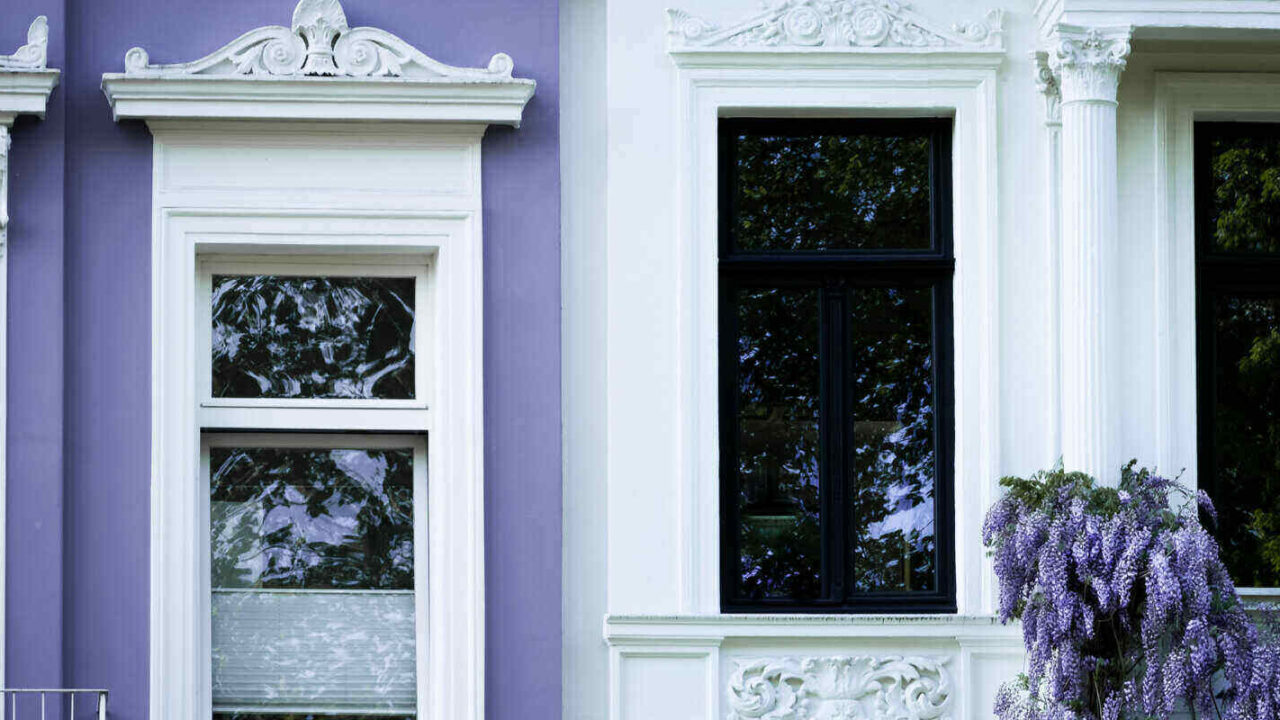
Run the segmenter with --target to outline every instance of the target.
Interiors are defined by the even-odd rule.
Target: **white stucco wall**
[[[681,211],[690,198],[682,189],[682,111],[678,70],[667,50],[665,9],[672,0],[566,0],[564,14],[565,319],[566,367],[565,705],[568,718],[671,718],[725,716],[725,686],[737,658],[920,653],[948,657],[955,684],[953,718],[988,718],[996,684],[1021,668],[1017,633],[991,624],[989,588],[961,602],[962,618],[913,620],[838,618],[724,618],[690,589],[685,504],[689,439],[681,436],[692,399],[683,394],[681,353],[687,351],[678,324],[683,285]],[[1047,133],[1031,55],[1042,45],[1034,0],[964,2],[915,0],[913,10],[942,24],[978,20],[990,9],[1004,10],[1004,58],[996,73],[996,403],[979,424],[997,440],[995,473],[1024,474],[1053,465],[1061,455],[1052,278],[1057,270],[1045,220],[1049,212]],[[1123,455],[1172,473],[1195,465],[1194,443],[1171,447],[1169,434],[1160,430],[1160,357],[1167,308],[1159,307],[1156,156],[1164,151],[1156,134],[1156,74],[1169,71],[1280,72],[1280,59],[1252,34],[1247,42],[1146,39],[1140,31],[1120,86],[1118,130],[1120,234],[1109,265],[1118,290],[1107,307],[1112,316],[1118,444]],[[724,24],[745,18],[760,7],[754,0],[681,0],[679,8]],[[982,513],[973,498],[957,497],[958,513]],[[957,313],[985,311],[957,302]]]

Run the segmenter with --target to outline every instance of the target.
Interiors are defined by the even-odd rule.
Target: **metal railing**
[[[62,717],[72,720],[83,718],[95,718],[99,720],[107,720],[107,705],[108,691],[104,689],[11,689],[0,689],[0,720],[55,720]],[[81,698],[79,715],[77,715],[77,698]],[[66,715],[61,714],[66,707]]]

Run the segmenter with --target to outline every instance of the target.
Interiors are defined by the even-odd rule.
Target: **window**
[[[1229,571],[1241,587],[1280,587],[1280,124],[1215,122],[1195,124],[1195,166],[1198,310],[1199,436],[1199,484],[1211,494],[1219,511],[1218,536]]]
[[[952,283],[950,119],[816,120],[728,119],[720,123],[721,605],[725,612],[954,612],[956,608],[952,532],[952,399],[951,318]]]
[[[211,694],[214,720],[287,720],[321,716],[333,720],[412,717],[418,713],[419,659],[426,659],[427,411],[430,388],[425,337],[429,323],[428,260],[397,257],[395,266],[374,258],[322,257],[202,258],[199,274],[202,459],[207,541]]]

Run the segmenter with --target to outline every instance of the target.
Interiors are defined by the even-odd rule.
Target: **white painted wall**
[[[961,604],[965,616],[909,622],[892,618],[726,618],[690,592],[683,531],[689,438],[680,436],[695,399],[687,396],[680,355],[688,350],[679,331],[683,263],[682,215],[691,195],[681,190],[683,113],[679,69],[667,51],[665,8],[670,4],[725,25],[758,11],[755,0],[566,0],[562,12],[565,324],[565,718],[725,717],[734,663],[741,658],[911,653],[948,658],[956,685],[952,717],[988,718],[997,679],[1010,676],[1021,666],[1017,631],[992,624],[989,592],[978,593],[979,603]],[[943,24],[981,19],[988,9],[1004,9],[1004,58],[996,74],[996,221],[995,402],[977,424],[997,440],[992,475],[1028,473],[1055,464],[1061,452],[1052,276],[1057,271],[1045,221],[1051,201],[1047,180],[1048,139],[1031,55],[1040,45],[1035,0],[915,0],[913,10]],[[1162,402],[1160,343],[1171,311],[1157,294],[1160,252],[1169,248],[1157,221],[1156,78],[1170,70],[1280,72],[1274,44],[1248,42],[1148,40],[1139,31],[1119,93],[1119,245],[1114,250],[1120,292],[1109,303],[1114,354],[1120,453],[1169,472],[1194,467],[1194,443],[1179,442],[1158,423]],[[969,561],[987,567],[980,547],[968,544]],[[956,506],[980,514],[971,499],[958,497]],[[1194,17],[1182,1],[1180,18]]]

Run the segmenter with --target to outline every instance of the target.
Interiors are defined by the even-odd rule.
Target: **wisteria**
[[[1199,518],[1212,522],[1216,515],[1207,494],[1192,494],[1176,482],[1128,464],[1115,487],[1101,485],[1087,475],[1056,470],[1001,481],[1007,492],[989,512],[983,527],[983,542],[991,549],[999,582],[999,614],[1001,621],[1022,620],[1028,671],[999,690],[995,711],[1000,720],[1166,720],[1176,713],[1229,720],[1280,720],[1280,646],[1270,624],[1259,625],[1242,604],[1219,555],[1219,547]]]

